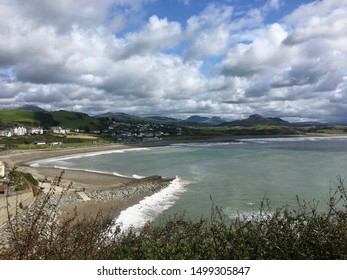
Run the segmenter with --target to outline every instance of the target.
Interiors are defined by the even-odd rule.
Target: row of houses
[[[5,137],[19,136],[32,135],[40,135],[44,133],[44,132],[43,128],[39,127],[32,127],[28,128],[21,126],[17,126],[19,127],[15,127],[3,130],[0,130],[0,136]],[[50,130],[52,133],[59,134],[69,134],[71,131],[71,129],[66,129],[59,127],[51,127]]]
[[[16,136],[20,136],[36,134],[43,134],[44,132],[42,128],[40,127],[32,127],[28,128],[21,126],[17,126],[19,127],[15,127],[3,130],[0,130],[0,136],[9,137]]]

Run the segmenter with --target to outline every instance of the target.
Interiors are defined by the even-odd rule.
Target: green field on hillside
[[[75,112],[61,111],[56,111],[54,112],[50,112],[50,114],[52,114],[54,120],[58,122],[59,124],[60,125],[65,127],[74,129],[87,127],[91,130],[93,130],[99,128],[100,124],[98,120],[93,118],[86,114],[82,113]]]
[[[0,110],[0,125],[4,126],[15,125],[36,125],[61,126],[67,128],[77,129],[94,130],[100,128],[100,123],[98,119],[95,119],[84,113],[72,112],[65,111],[45,112],[22,110]]]
[[[0,124],[6,125],[14,123],[25,124],[34,124],[39,122],[35,119],[34,113],[33,111],[17,110],[4,110],[0,109]]]

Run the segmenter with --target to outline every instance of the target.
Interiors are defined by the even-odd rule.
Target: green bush
[[[35,207],[30,210],[25,223],[17,217],[9,223],[9,247],[0,251],[0,258],[5,259],[160,259],[245,259],[279,259],[283,260],[336,259],[347,259],[347,193],[342,180],[339,181],[336,191],[331,194],[327,211],[321,213],[317,209],[317,204],[298,200],[298,208],[293,210],[285,207],[271,211],[269,200],[263,200],[258,214],[251,217],[240,216],[232,220],[224,216],[221,208],[212,206],[211,217],[192,220],[183,215],[177,215],[163,219],[157,223],[148,223],[140,230],[131,229],[126,232],[120,232],[119,227],[114,231],[114,225],[111,220],[105,219],[100,215],[93,219],[86,218],[81,221],[74,215],[63,220],[58,217],[58,202],[52,202],[55,187],[61,179],[61,175],[53,184],[49,193],[45,196],[40,196]]]
[[[38,181],[33,177],[31,173],[22,173],[22,176],[30,183],[35,186],[38,186]]]

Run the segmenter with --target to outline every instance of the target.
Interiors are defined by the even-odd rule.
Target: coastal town
[[[182,135],[182,127],[177,127],[160,124],[140,124],[117,122],[112,122],[104,132],[105,133],[117,138],[117,141],[131,142],[138,141],[148,142],[155,141],[159,141],[163,140],[163,137],[173,135]]]
[[[182,135],[182,128],[169,125],[143,123],[145,124],[118,122],[111,122],[108,126],[102,129],[89,131],[88,133],[99,136],[109,138],[116,142],[123,142],[127,143],[138,142],[144,142],[161,141],[165,137],[172,135]],[[60,126],[54,126],[47,129],[40,127],[13,126],[13,127],[0,130],[0,137],[4,137],[8,138],[20,136],[41,135],[48,134],[65,136],[80,133],[87,133],[85,130],[81,129],[64,128]],[[43,145],[47,143],[44,141],[36,141],[32,144]]]

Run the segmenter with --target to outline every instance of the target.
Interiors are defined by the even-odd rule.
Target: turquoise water
[[[131,177],[137,177],[153,175],[161,175],[165,177],[178,177],[175,182],[165,193],[161,193],[124,213],[120,219],[135,223],[141,221],[154,219],[160,215],[168,215],[185,212],[187,216],[198,217],[209,214],[211,209],[211,197],[216,205],[221,206],[224,212],[232,217],[240,212],[245,214],[255,212],[264,196],[270,199],[273,208],[287,205],[291,207],[296,207],[296,197],[310,201],[314,199],[319,200],[322,207],[328,199],[329,189],[336,186],[338,176],[345,177],[347,173],[347,137],[314,138],[310,137],[288,138],[244,139],[234,143],[200,143],[180,144],[163,147],[136,149],[90,154],[59,158],[36,162],[36,165],[75,169],[88,170],[111,173]]]

